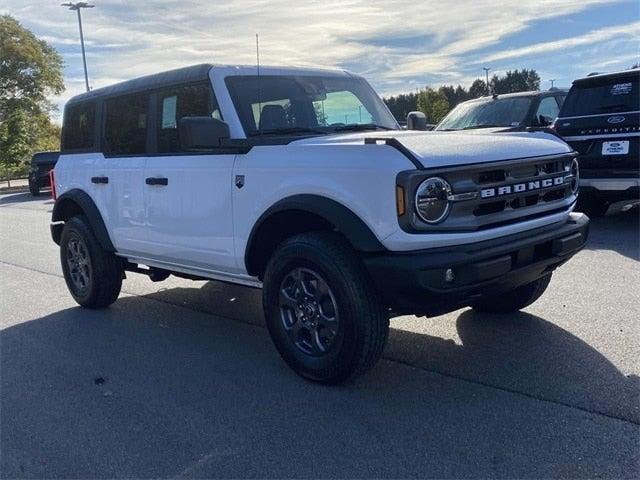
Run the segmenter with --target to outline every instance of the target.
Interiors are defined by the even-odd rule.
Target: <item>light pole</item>
[[[489,81],[488,73],[492,69],[487,67],[482,67],[485,72],[486,76],[486,87],[487,93],[488,95],[490,94]]]
[[[82,25],[81,14],[80,10],[83,8],[94,8],[94,5],[83,2],[79,2],[73,3],[69,2],[67,3],[62,3],[61,6],[69,7],[69,10],[76,11],[77,13],[78,20],[83,62],[86,90],[88,91],[90,90],[89,85],[85,52],[85,48],[84,43]]]

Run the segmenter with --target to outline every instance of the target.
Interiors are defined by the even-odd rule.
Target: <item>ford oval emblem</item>
[[[607,121],[610,124],[616,124],[621,123],[625,121],[625,117],[623,116],[612,116],[608,118]]]

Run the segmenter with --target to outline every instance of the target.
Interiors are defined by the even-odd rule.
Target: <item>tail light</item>
[[[55,180],[54,168],[49,171],[49,183],[50,181],[52,199],[55,201],[57,198]]]

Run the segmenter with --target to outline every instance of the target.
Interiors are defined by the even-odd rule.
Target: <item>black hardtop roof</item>
[[[37,157],[38,158],[46,157],[55,158],[59,157],[60,153],[59,151],[45,151],[43,152],[37,152],[33,154],[33,158]]]
[[[575,85],[579,85],[591,83],[598,83],[616,78],[636,78],[640,76],[640,69],[636,68],[632,69],[607,73],[600,74],[596,74],[574,80],[573,83]]]
[[[149,75],[121,82],[110,86],[99,88],[73,97],[67,102],[69,104],[106,97],[117,96],[180,84],[208,80],[208,76],[209,72],[213,66],[212,64],[200,64],[181,68]]]

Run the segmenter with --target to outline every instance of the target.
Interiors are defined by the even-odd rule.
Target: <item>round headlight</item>
[[[573,159],[570,169],[571,179],[571,187],[573,194],[577,196],[579,192],[579,164],[577,159]]]
[[[449,197],[452,191],[450,186],[447,181],[439,177],[431,177],[422,182],[417,189],[415,199],[416,210],[421,219],[430,224],[435,224],[444,220],[448,215],[450,208]]]

